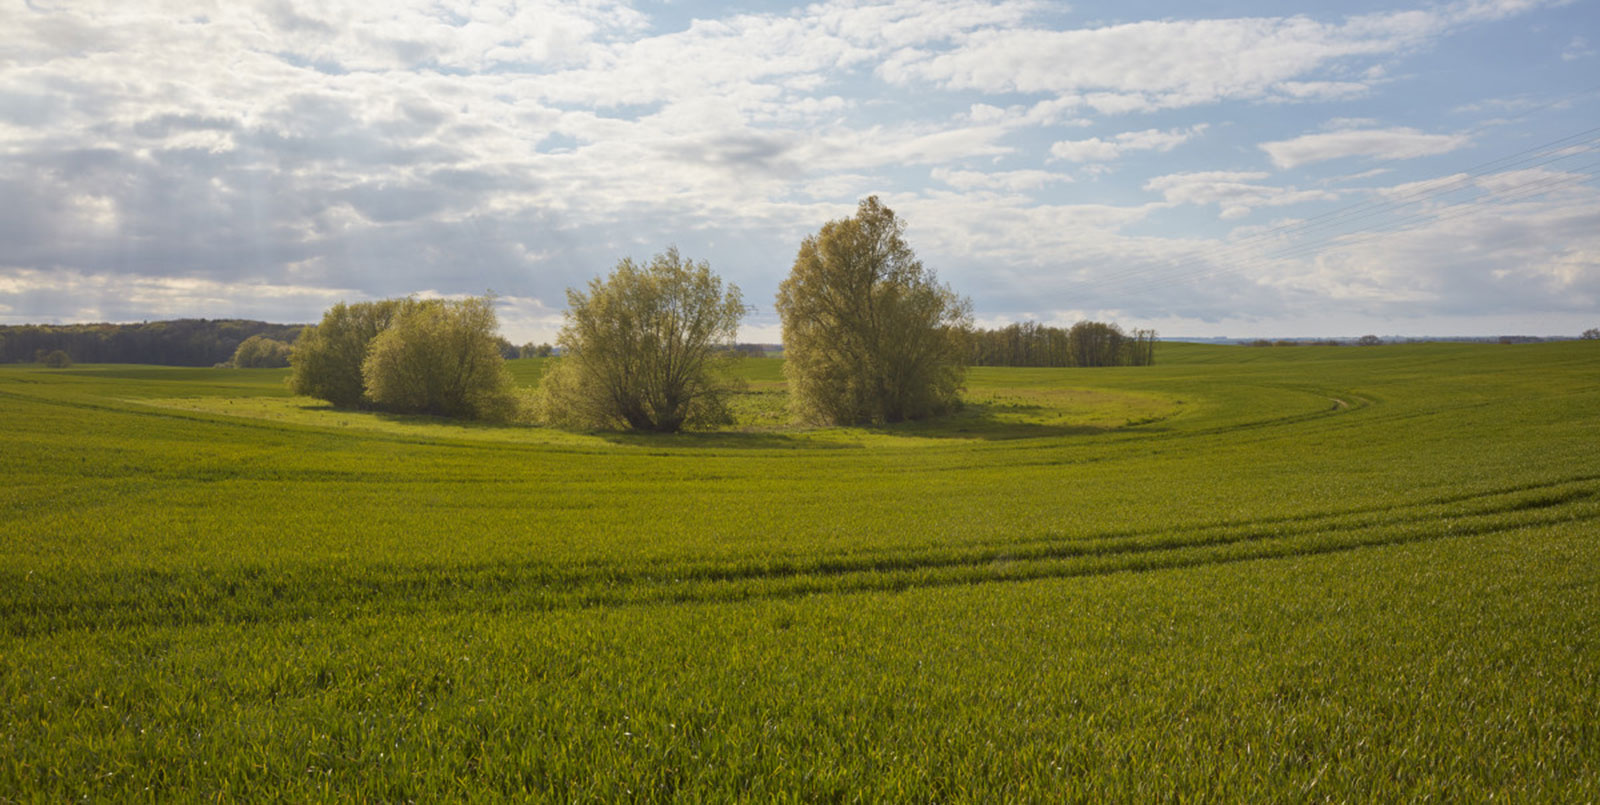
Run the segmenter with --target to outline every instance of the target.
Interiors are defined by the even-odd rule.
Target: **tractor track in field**
[[[1424,501],[1388,510],[1367,509],[1071,539],[1038,539],[1000,545],[797,560],[785,559],[741,563],[716,561],[577,567],[542,565],[308,567],[185,572],[155,571],[89,574],[0,575],[2,630],[16,637],[67,631],[289,621],[379,611],[390,614],[445,608],[498,613],[722,602],[1105,575],[1304,556],[1600,520],[1600,485],[1592,477]]]

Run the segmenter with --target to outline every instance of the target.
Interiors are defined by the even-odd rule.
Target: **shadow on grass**
[[[941,417],[881,425],[843,426],[765,426],[659,433],[616,430],[579,430],[518,423],[495,423],[421,414],[403,414],[360,408],[343,408],[324,402],[295,405],[298,410],[312,413],[363,416],[378,422],[414,426],[425,434],[428,427],[452,428],[485,433],[517,433],[537,429],[596,439],[612,444],[643,448],[693,448],[771,450],[802,449],[863,449],[873,442],[892,445],[896,439],[934,439],[956,441],[991,441],[1098,436],[1137,427],[1145,431],[1162,416],[1109,425],[1037,421],[1052,410],[1043,405],[968,402],[957,412]]]
[[[1000,441],[1037,438],[1094,436],[1116,431],[1130,426],[1147,424],[1160,420],[1155,418],[1136,422],[1130,421],[1120,425],[1099,425],[1065,422],[1055,423],[1038,420],[1054,409],[1038,404],[988,403],[966,401],[960,410],[946,416],[874,427],[872,431],[887,436],[965,440]],[[1022,416],[1015,420],[1007,416]]]

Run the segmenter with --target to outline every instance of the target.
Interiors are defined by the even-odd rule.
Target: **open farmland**
[[[0,371],[0,800],[193,797],[418,799],[501,794],[559,799],[1252,799],[1594,801],[1600,783],[1600,348],[1573,343],[1256,349],[1162,344],[1154,368],[972,370],[963,413],[943,421],[872,429],[796,429],[783,424],[780,362],[748,361],[738,430],[667,436],[589,434],[333,410],[285,392],[281,372],[112,366]],[[539,362],[515,363],[521,382],[537,383]]]

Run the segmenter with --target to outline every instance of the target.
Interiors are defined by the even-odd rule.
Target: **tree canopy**
[[[79,363],[129,363],[190,366],[211,366],[231,360],[240,343],[252,336],[260,335],[284,342],[294,341],[303,325],[272,324],[259,321],[227,319],[180,319],[130,324],[95,323],[55,325],[44,324],[0,325],[0,363],[33,361],[39,350],[61,350]]]
[[[476,297],[459,300],[402,300],[387,326],[373,338],[360,369],[367,399],[377,408],[398,413],[415,413],[474,419],[503,420],[510,418],[515,408],[511,379],[504,365],[497,331],[497,318],[490,297]]]
[[[893,422],[937,415],[957,407],[967,359],[964,331],[970,326],[970,303],[937,281],[933,272],[925,269],[903,237],[904,224],[874,196],[861,201],[855,217],[831,221],[803,241],[790,274],[780,287],[776,305],[781,319],[792,410],[797,420],[822,424],[860,424]]]
[[[326,400],[340,407],[374,408],[400,413],[418,413],[479,419],[504,419],[511,415],[515,407],[511,380],[504,366],[493,305],[489,296],[456,300],[402,298],[351,304],[339,303],[326,312],[320,324],[305,329],[292,350],[290,386],[295,393]]]
[[[731,422],[726,402],[732,381],[721,370],[746,309],[737,285],[724,286],[705,261],[694,263],[671,248],[644,264],[622,259],[607,278],[591,280],[586,292],[569,288],[566,322],[557,342],[564,355],[541,381],[541,416],[550,423],[595,428],[624,427],[638,430],[668,432]]]
[[[361,407],[368,404],[362,370],[371,343],[391,322],[406,299],[390,299],[381,301],[335,305],[326,312],[318,325],[305,327],[291,352],[290,386],[294,393],[325,400],[339,407]]]
[[[1033,322],[1018,323],[995,329],[976,329],[968,333],[971,364],[981,366],[1041,366],[1060,367],[1130,365],[1153,365],[1155,330],[1139,329],[1125,332],[1115,324],[1088,321],[1079,323],[1068,329],[1048,326]]]
[[[245,339],[234,352],[231,363],[235,368],[280,368],[288,366],[291,346],[285,342],[257,335]]]

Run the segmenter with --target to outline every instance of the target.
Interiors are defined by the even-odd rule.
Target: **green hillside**
[[[116,366],[0,369],[0,799],[435,799],[500,795],[560,799],[1046,800],[1127,799],[1589,801],[1600,794],[1600,344],[1568,343],[1269,349],[1162,343],[1153,368],[972,369],[963,412],[946,420],[881,428],[802,429],[786,424],[780,360],[747,360],[735,429],[663,436],[569,432],[346,411],[286,394],[282,371]],[[542,362],[513,361],[519,383],[537,384]]]

